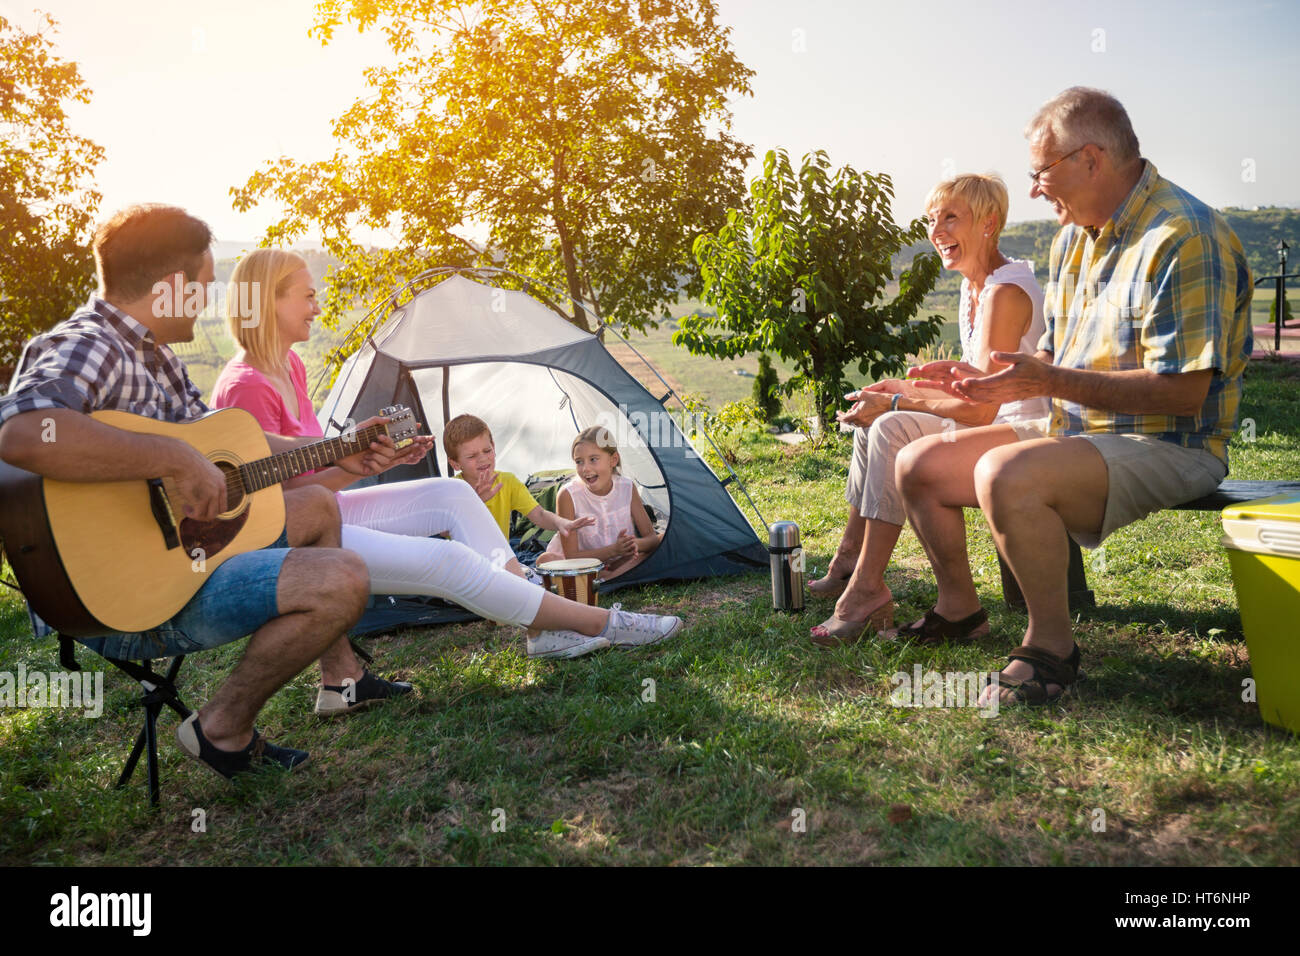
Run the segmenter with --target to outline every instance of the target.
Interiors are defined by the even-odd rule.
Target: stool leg
[[[148,736],[146,728],[142,728],[138,736],[122,772],[115,786],[120,789],[128,783],[132,776],[138,760],[146,745]]]
[[[161,705],[147,705],[145,730],[147,741],[147,774],[150,806],[156,808],[160,801],[160,785],[159,780],[156,723]]]

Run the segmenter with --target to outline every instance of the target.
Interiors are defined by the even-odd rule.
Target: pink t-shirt
[[[289,408],[278,390],[263,373],[245,362],[236,360],[228,362],[218,377],[209,404],[214,408],[239,407],[251,413],[266,432],[292,437],[322,437],[323,431],[315,415],[307,390],[305,368],[300,358],[291,349],[288,354],[290,377],[298,399],[296,411]]]

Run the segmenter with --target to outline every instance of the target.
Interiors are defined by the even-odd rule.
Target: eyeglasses
[[[1041,176],[1050,169],[1077,153],[1090,144],[1085,143],[1079,147],[1063,156],[1051,163],[1034,172],[1029,172],[1028,175],[1034,185],[1038,185]]]

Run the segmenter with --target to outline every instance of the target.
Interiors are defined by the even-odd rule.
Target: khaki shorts
[[[1047,416],[1042,418],[1003,422],[995,420],[993,424],[1005,424],[1012,427],[1020,441],[1032,440],[1047,437],[1049,433],[1051,418]]]
[[[1070,533],[1079,546],[1094,549],[1113,532],[1154,512],[1204,496],[1215,490],[1226,475],[1227,469],[1223,462],[1207,450],[1185,447],[1144,434],[1089,434],[1077,436],[1091,442],[1101,454],[1107,466],[1109,486],[1104,519],[1100,534]]]

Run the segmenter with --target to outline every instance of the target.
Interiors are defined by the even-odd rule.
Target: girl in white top
[[[539,565],[558,558],[596,558],[604,563],[603,579],[608,580],[624,573],[640,563],[660,545],[661,535],[655,533],[634,482],[619,472],[620,458],[611,435],[604,427],[596,426],[584,430],[576,436],[571,448],[577,474],[562,487],[557,499],[557,513],[564,518],[592,516],[595,523],[571,534],[555,536],[538,560]]]

